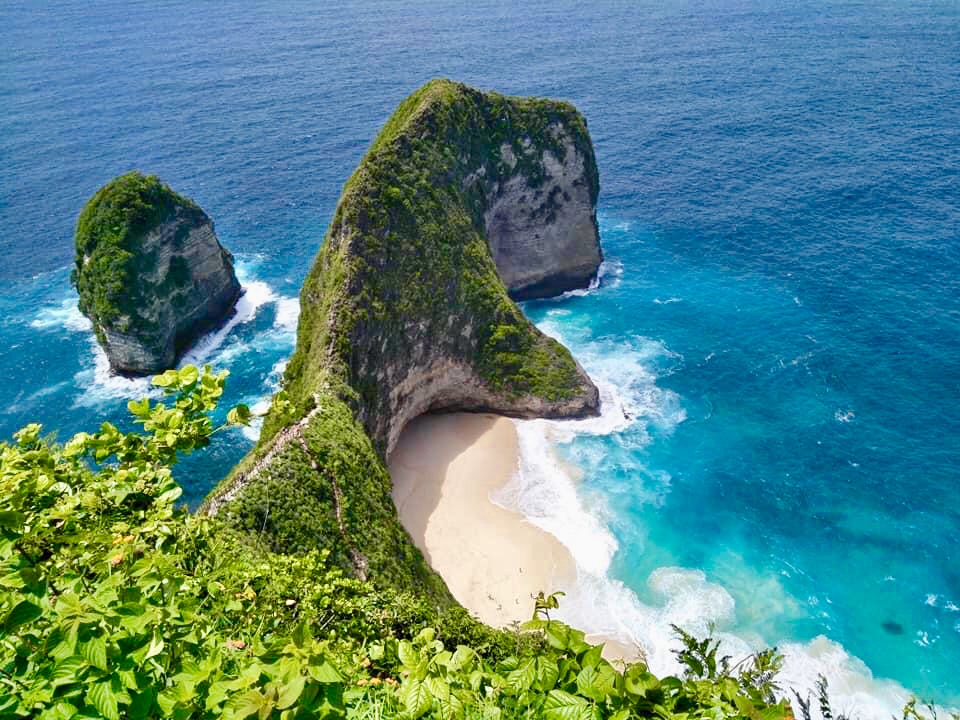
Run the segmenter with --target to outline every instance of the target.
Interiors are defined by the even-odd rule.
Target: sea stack
[[[126,375],[153,374],[173,367],[181,354],[201,335],[217,327],[229,317],[241,292],[230,253],[217,241],[212,220],[193,201],[176,193],[156,177],[131,172],[111,180],[88,201],[78,219],[76,231],[76,263],[72,278],[78,291],[80,310],[91,319],[97,337],[114,371]]]
[[[564,346],[532,326],[513,299],[537,297],[589,284],[601,260],[594,215],[599,178],[584,119],[570,103],[484,92],[447,80],[433,80],[403,101],[346,184],[323,245],[302,290],[297,347],[286,369],[283,392],[276,395],[257,447],[208,498],[206,509],[238,527],[254,529],[274,549],[288,553],[323,548],[358,576],[443,598],[443,582],[428,569],[396,517],[385,462],[404,426],[420,414],[439,411],[481,411],[516,417],[577,418],[599,413],[599,390]]]

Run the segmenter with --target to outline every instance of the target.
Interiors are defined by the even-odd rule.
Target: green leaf
[[[450,663],[450,669],[457,672],[470,670],[473,666],[477,657],[477,653],[473,649],[463,645],[459,645],[453,654]]]
[[[165,645],[163,638],[157,634],[154,634],[149,645],[146,653],[143,659],[144,661],[158,655],[163,652]]]
[[[446,697],[436,697],[442,720],[452,720],[455,718],[462,718],[464,714],[464,703],[455,693],[448,693]]]
[[[44,613],[40,607],[29,601],[23,600],[12,609],[5,620],[4,627],[8,633],[22,625],[27,624],[40,617]]]
[[[14,433],[14,437],[18,442],[20,446],[27,446],[36,442],[42,429],[41,425],[37,423],[32,423],[25,426],[18,431]]]
[[[415,669],[419,663],[419,655],[415,652],[411,643],[406,640],[401,640],[398,645],[398,658],[404,667],[409,670]]]
[[[172,717],[178,702],[175,691],[171,688],[167,688],[158,694],[156,698],[156,703],[163,713],[165,717]]]
[[[109,680],[92,684],[85,695],[86,699],[102,716],[108,720],[120,720],[117,698],[113,691]]]
[[[414,639],[414,644],[418,646],[422,646],[432,642],[435,639],[436,633],[434,629],[430,627],[426,627],[421,630]]]
[[[530,658],[522,663],[518,668],[508,673],[506,679],[507,686],[517,695],[531,688],[537,676],[535,658]]]
[[[199,375],[198,369],[192,365],[187,365],[180,369],[178,373],[181,387],[188,387],[197,382]]]
[[[559,689],[554,689],[549,692],[543,707],[543,715],[546,720],[583,720],[590,716],[588,702],[583,699]]]
[[[130,401],[127,406],[130,413],[139,418],[144,418],[150,415],[150,403],[149,398],[144,397],[139,401]]]
[[[430,708],[432,704],[432,697],[426,685],[418,680],[411,677],[404,682],[402,689],[403,701],[407,711],[414,720],[425,714]]]
[[[39,715],[39,720],[70,720],[78,715],[78,709],[73,705],[67,702],[57,702],[53,707],[49,708]],[[5,712],[8,708],[0,699],[0,713]],[[16,705],[16,698],[12,704]]]
[[[550,646],[558,650],[563,651],[568,649],[569,641],[569,627],[564,624],[554,621],[547,623],[545,630],[545,636]]]
[[[541,691],[546,692],[554,688],[559,677],[559,668],[555,660],[548,657],[540,656],[536,658],[537,676],[537,686]]]
[[[181,496],[183,491],[181,487],[177,486],[164,492],[156,498],[157,505],[161,505],[174,502]]]
[[[451,693],[449,684],[441,678],[436,676],[428,676],[424,681],[432,697],[443,702],[449,701]]]
[[[308,674],[317,682],[327,684],[339,683],[343,681],[343,677],[332,664],[325,659],[321,659],[319,662],[315,660],[310,663],[307,667]]]
[[[293,706],[300,696],[304,689],[306,679],[301,675],[296,675],[279,688],[278,697],[276,707],[280,710]]]
[[[53,649],[50,653],[51,658],[58,660],[63,660],[73,655],[76,649],[78,636],[79,620],[75,620],[68,628],[62,639]],[[59,598],[58,603],[58,609],[67,604],[72,595],[64,595]]]
[[[603,660],[600,664],[583,668],[577,676],[577,688],[579,693],[598,702],[605,700],[607,696],[615,694],[617,674],[615,670]]]
[[[80,673],[86,666],[86,661],[75,655],[57,663],[51,676],[51,684],[55,687],[62,685],[68,685],[78,681]]]
[[[26,518],[24,513],[13,511],[0,511],[0,528],[19,529],[23,524]]]
[[[163,373],[152,378],[152,384],[158,387],[167,388],[172,386],[179,382],[179,376],[176,370],[168,370]]]
[[[228,704],[236,713],[235,717],[241,718],[245,718],[255,714],[262,717],[265,711],[269,712],[273,705],[266,696],[257,690],[250,690],[237,697]]]
[[[313,639],[312,630],[310,626],[307,622],[299,622],[294,629],[292,634],[291,639],[298,648],[305,648]]]
[[[598,665],[602,659],[603,645],[594,645],[587,650],[580,659],[580,662],[582,667]]]
[[[106,640],[105,636],[101,636],[93,638],[85,643],[81,643],[80,648],[81,655],[92,665],[104,671],[108,670],[107,663]]]
[[[243,404],[239,404],[228,412],[227,417],[227,423],[234,425],[248,425],[252,416],[251,412],[247,405]]]
[[[133,695],[130,705],[126,712],[126,720],[141,720],[147,718],[150,714],[153,708],[156,692],[154,688],[148,687],[142,691]]]
[[[647,671],[647,667],[642,664],[637,664],[629,667],[624,675],[624,686],[627,692],[643,697],[647,695],[651,691],[659,689],[661,683],[657,677]]]

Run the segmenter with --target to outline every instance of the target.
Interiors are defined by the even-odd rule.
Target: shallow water
[[[774,642],[788,649],[791,678],[825,669],[844,702],[872,718],[900,700],[867,672],[943,702],[960,704],[960,609],[958,466],[960,459],[960,177],[960,7],[950,2],[810,3],[787,10],[772,2],[688,4],[534,2],[521,5],[420,3],[350,2],[333,5],[271,1],[203,6],[173,0],[148,4],[64,2],[51,11],[20,1],[0,6],[0,323],[0,435],[36,419],[66,435],[106,417],[120,420],[126,398],[146,385],[108,377],[68,283],[73,223],[85,199],[111,177],[134,167],[156,173],[208,210],[224,243],[237,254],[247,292],[237,323],[193,358],[232,370],[227,402],[255,402],[269,395],[293,346],[298,289],[323,236],[342,184],[393,107],[417,85],[439,74],[510,93],[572,99],[588,118],[601,170],[601,227],[609,271],[597,291],[525,306],[541,327],[564,338],[609,394],[605,419],[591,427],[521,427],[526,466],[518,482],[540,489],[527,510],[544,523],[559,507],[579,533],[569,540],[584,571],[584,597],[568,599],[568,613],[640,638],[661,667],[670,667],[668,620],[705,630],[712,621],[733,649]],[[251,435],[234,432],[179,471],[191,502],[196,502],[249,448]],[[580,467],[581,481],[565,480],[566,463]],[[560,450],[560,466],[544,448],[549,440]]]

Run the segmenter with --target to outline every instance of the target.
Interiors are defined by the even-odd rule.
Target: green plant
[[[771,649],[731,663],[712,639],[699,640],[677,627],[683,676],[657,678],[644,663],[613,664],[579,631],[551,617],[563,593],[538,596],[532,619],[516,631],[499,631],[477,623],[460,606],[437,607],[417,595],[378,587],[350,576],[322,549],[287,555],[273,553],[257,536],[174,506],[181,492],[172,474],[179,455],[204,447],[216,433],[251,419],[244,405],[229,410],[226,424],[216,427],[210,419],[227,375],[185,367],[154,378],[167,400],[128,403],[139,432],[125,432],[105,422],[96,433],[79,433],[61,445],[43,436],[40,425],[28,425],[15,435],[14,444],[0,444],[0,719],[141,718],[315,718],[475,720],[518,718],[558,720],[738,718],[772,720],[793,716],[775,682],[782,658]],[[825,680],[816,694],[822,718],[845,717],[831,710]],[[904,710],[904,720],[937,717],[932,705],[924,712],[914,700]],[[802,718],[811,718],[810,699],[796,697]]]
[[[771,678],[749,671],[736,675],[717,653],[717,644],[711,640],[700,641],[681,631],[680,636],[684,646],[677,656],[688,670],[684,677],[656,678],[641,661],[619,669],[602,657],[602,646],[588,644],[583,633],[549,617],[549,610],[558,607],[558,594],[541,596],[537,600],[534,618],[523,626],[524,631],[541,636],[545,642],[532,652],[491,662],[466,645],[450,650],[427,628],[411,640],[393,640],[373,646],[370,652],[375,671],[396,672],[403,678],[397,695],[407,717],[446,720],[477,717],[492,718],[541,718],[545,720],[623,720],[636,717],[679,718],[742,718],[770,720],[792,716],[786,701],[775,702]],[[753,655],[750,668],[771,668],[779,662],[774,652]]]
[[[141,302],[136,280],[139,275],[153,271],[156,260],[155,255],[140,252],[142,237],[149,228],[167,219],[179,208],[199,220],[207,217],[192,201],[174,192],[155,176],[145,176],[138,172],[131,172],[113,179],[102,188],[87,202],[78,219],[75,236],[76,262],[71,277],[79,293],[81,310],[94,320],[95,328],[99,332],[99,325],[111,326],[122,321],[122,317],[135,315]],[[182,281],[182,270],[177,277]]]
[[[190,517],[173,505],[181,492],[170,473],[178,455],[205,446],[216,431],[209,416],[222,392],[225,375],[189,367],[154,378],[174,402],[130,402],[130,410],[143,433],[125,432],[106,422],[96,434],[79,433],[61,446],[41,437],[40,425],[28,425],[15,435],[16,443],[0,448],[0,717],[71,718],[302,717],[343,713],[342,676],[333,664],[329,641],[313,639],[308,624],[300,623],[286,636],[244,624],[244,601],[252,598],[228,541],[237,537],[220,533],[208,519]],[[229,412],[229,423],[246,423],[250,412],[242,405]],[[281,625],[264,612],[262,626]]]

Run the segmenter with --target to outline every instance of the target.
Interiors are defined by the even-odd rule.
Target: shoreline
[[[387,463],[393,482],[392,496],[402,524],[433,569],[442,576],[457,601],[482,622],[497,628],[528,620],[532,616],[537,592],[570,591],[577,578],[575,562],[566,547],[555,537],[529,523],[521,514],[505,509],[490,499],[519,469],[519,448],[516,427],[510,419],[489,414],[456,413],[420,416],[404,429]]]

